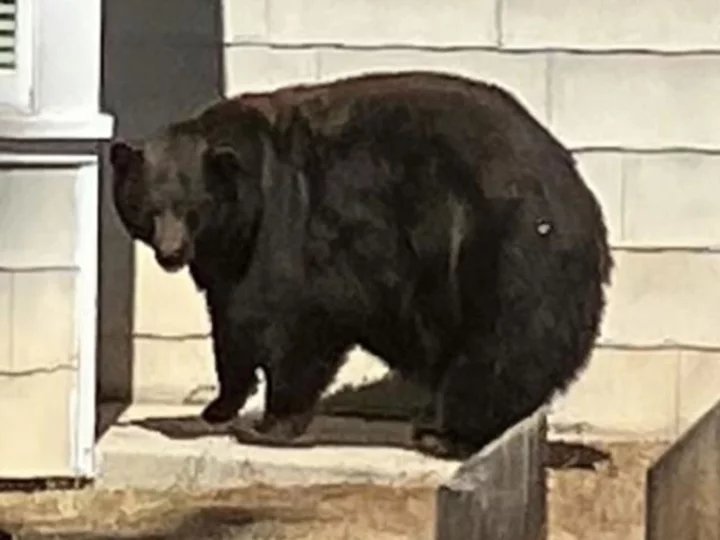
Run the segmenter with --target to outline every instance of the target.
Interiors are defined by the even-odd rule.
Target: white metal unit
[[[57,448],[49,447],[44,455],[33,442],[7,437],[3,445],[17,445],[16,451],[6,449],[0,469],[0,476],[58,476],[94,476],[96,330],[97,306],[99,180],[98,157],[83,150],[64,150],[58,156],[39,151],[38,140],[62,142],[64,148],[73,148],[72,141],[105,140],[112,136],[113,118],[99,110],[101,74],[101,1],[94,0],[0,0],[0,140],[13,140],[12,151],[0,154],[0,185],[9,197],[24,201],[34,199],[28,185],[51,185],[55,176],[63,186],[56,191],[72,210],[74,219],[55,220],[49,215],[33,215],[32,203],[25,211],[38,235],[27,239],[28,250],[41,254],[50,230],[62,221],[64,229],[55,231],[75,248],[66,266],[43,265],[43,256],[15,264],[12,251],[3,251],[3,235],[14,235],[19,224],[0,219],[0,269],[7,277],[0,276],[0,333],[6,331],[10,340],[24,336],[22,313],[16,316],[17,307],[7,308],[8,330],[2,328],[2,297],[17,294],[14,282],[33,272],[40,289],[44,286],[41,276],[45,272],[53,286],[65,279],[73,281],[74,291],[58,297],[58,308],[67,307],[74,313],[71,330],[65,332],[72,343],[71,352],[43,353],[50,368],[31,365],[39,360],[23,354],[23,347],[14,347],[7,362],[0,357],[0,406],[4,409],[29,410],[41,420],[49,420],[38,407],[39,402],[48,411],[67,410],[65,425],[59,427]],[[47,383],[33,383],[32,377],[42,377],[55,372],[52,362],[71,373],[49,391],[40,391]],[[42,331],[61,333],[49,317],[38,321],[37,339],[42,340]],[[0,431],[4,431],[3,421],[26,432],[11,416],[0,412]],[[37,459],[22,454],[23,447],[34,450]],[[56,414],[53,424],[63,423]],[[27,178],[27,183],[18,182],[18,177]]]

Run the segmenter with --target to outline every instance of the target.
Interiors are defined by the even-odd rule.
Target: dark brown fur
[[[159,216],[174,216],[188,246],[180,258],[208,299],[221,394],[203,413],[207,421],[227,421],[242,406],[254,382],[254,368],[264,366],[269,378],[266,415],[258,429],[288,438],[304,432],[318,396],[336,372],[348,347],[357,342],[384,359],[391,367],[427,386],[437,396],[415,428],[424,449],[475,450],[566,387],[585,365],[599,328],[612,264],[603,217],[596,200],[577,173],[572,156],[511,95],[500,88],[456,76],[419,72],[355,77],[321,85],[299,86],[264,94],[247,94],[217,103],[194,118],[166,128],[134,161],[114,147],[118,209],[131,234],[158,249],[178,242],[175,228],[171,242],[157,237]],[[140,228],[142,212],[155,215],[156,227]]]

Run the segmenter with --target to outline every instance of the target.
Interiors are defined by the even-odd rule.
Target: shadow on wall
[[[222,0],[103,0],[103,65],[101,99],[103,110],[116,115],[116,137],[133,141],[143,138],[165,124],[192,113],[220,96],[224,87],[222,55]],[[115,213],[111,199],[111,179],[105,147],[101,167],[102,182],[100,218],[99,333],[97,377],[97,394],[99,403],[118,403],[114,409],[119,415],[132,398],[133,362],[132,334],[133,330],[134,250]],[[103,434],[116,418],[106,415],[98,416],[98,436]]]

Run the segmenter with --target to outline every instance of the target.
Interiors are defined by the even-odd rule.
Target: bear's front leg
[[[225,310],[224,300],[213,303],[209,300],[209,309],[211,317],[213,348],[215,359],[215,366],[219,387],[219,395],[205,407],[200,417],[209,424],[225,423],[233,420],[257,386],[256,368],[258,364],[254,335],[255,329],[250,326],[231,322]]]
[[[265,413],[262,419],[255,424],[255,429],[271,440],[288,441],[296,438],[305,433],[314,416],[317,403],[322,393],[333,379],[344,361],[344,354],[350,345],[344,338],[332,334],[327,325],[319,333],[317,325],[307,329],[304,324],[302,329],[275,328],[271,336],[272,343],[269,347],[267,369],[267,392]]]

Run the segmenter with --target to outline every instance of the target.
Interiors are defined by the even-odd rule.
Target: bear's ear
[[[214,179],[230,180],[234,180],[236,176],[241,170],[239,156],[234,149],[228,146],[222,146],[220,147],[210,147],[205,150],[203,158],[205,171]]]
[[[210,190],[225,198],[235,198],[239,196],[238,189],[245,184],[241,179],[248,179],[259,178],[261,174],[260,153],[251,148],[246,148],[241,152],[230,146],[224,145],[222,146],[210,147],[206,149],[203,155],[203,164],[206,181]]]
[[[233,179],[240,174],[252,177],[258,177],[262,171],[263,149],[260,141],[248,140],[237,146],[231,146],[226,144],[208,147],[205,151],[203,157],[205,172],[217,177],[227,179]]]
[[[131,166],[135,160],[141,160],[143,156],[142,150],[135,149],[125,142],[119,141],[112,144],[110,148],[109,157],[110,163],[113,168],[117,179],[125,179],[129,171]]]

